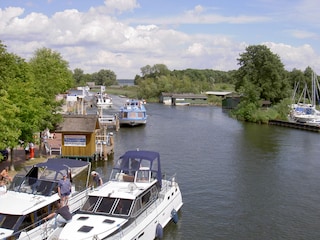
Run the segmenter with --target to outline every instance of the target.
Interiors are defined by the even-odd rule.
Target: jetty
[[[276,120],[269,120],[268,124],[271,125],[275,125],[285,127],[293,128],[303,130],[311,131],[316,132],[320,132],[320,126],[307,124],[305,123],[292,122],[288,121]]]

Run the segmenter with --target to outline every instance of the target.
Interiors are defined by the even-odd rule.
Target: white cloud
[[[294,47],[287,44],[279,43],[266,42],[265,45],[269,47],[271,51],[279,55],[281,61],[285,64],[285,68],[290,71],[294,68],[299,69],[303,71],[307,67],[309,66],[316,71],[320,70],[319,65],[320,67],[320,57],[319,57],[311,46],[307,44],[298,47]]]
[[[191,11],[187,11],[184,15],[154,19],[139,19],[135,22],[145,22],[135,25],[125,20],[120,20],[113,16],[114,12],[130,11],[140,6],[136,1],[119,0],[121,1],[107,0],[103,6],[92,8],[87,12],[83,12],[73,9],[57,12],[50,17],[40,13],[31,13],[24,16],[24,8],[12,8],[0,9],[0,32],[1,40],[8,46],[8,50],[15,53],[24,58],[29,59],[36,49],[43,47],[50,48],[59,52],[70,64],[71,69],[80,68],[89,73],[105,69],[109,69],[115,72],[119,78],[131,78],[140,73],[140,68],[148,64],[151,65],[159,63],[166,64],[169,69],[203,68],[211,68],[217,70],[230,70],[238,68],[237,59],[240,53],[244,52],[248,43],[236,41],[233,37],[225,35],[212,33],[204,34],[188,34],[160,24],[166,23],[170,26],[183,23],[192,24],[202,23],[209,24],[228,22],[236,24],[250,22],[268,21],[270,19],[263,16],[226,16],[208,13],[207,9],[200,5],[195,6]],[[288,44],[282,44],[269,42],[265,44],[278,54],[287,68],[299,68],[304,69],[307,65],[320,67],[319,55],[314,50],[311,45],[303,45],[295,47]],[[291,30],[289,33],[298,37],[317,37],[310,31]]]
[[[300,39],[317,38],[319,38],[319,35],[317,33],[303,30],[293,29],[295,30],[289,30],[285,32],[287,32],[294,37]]]
[[[136,0],[105,0],[104,3],[106,7],[105,11],[106,10],[108,12],[116,12],[120,13],[133,10],[134,9],[139,7],[139,5]]]

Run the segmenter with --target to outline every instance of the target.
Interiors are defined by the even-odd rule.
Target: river
[[[203,107],[181,107],[165,106],[161,104],[147,104],[148,122],[146,126],[126,128],[121,128],[118,132],[114,132],[115,150],[114,158],[117,158],[127,150],[140,149],[158,151],[161,157],[163,171],[169,176],[176,173],[176,178],[180,185],[184,204],[179,214],[179,220],[178,224],[170,223],[165,229],[163,239],[169,240],[220,239],[237,239],[241,240],[256,239],[291,239],[320,239],[320,230],[318,222],[320,215],[320,162],[319,133],[310,132],[273,126],[244,123],[231,118],[221,108],[209,106]],[[104,174],[104,180],[108,179],[113,160],[103,163],[96,163],[97,171]]]

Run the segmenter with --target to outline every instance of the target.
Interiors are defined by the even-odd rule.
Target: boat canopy
[[[57,172],[56,173],[58,174],[54,176],[54,179],[58,179],[62,176],[60,175],[69,174],[76,174],[83,169],[89,166],[91,162],[86,162],[84,161],[71,159],[65,158],[51,158],[44,162],[33,165],[33,169],[36,169],[43,168],[47,171]],[[31,169],[30,174],[32,171]]]
[[[159,185],[160,184],[161,185],[162,176],[160,162],[160,154],[157,152],[151,151],[135,150],[131,150],[133,151],[128,151],[118,159],[113,168],[114,170],[118,170],[120,172],[131,173],[136,171],[140,169],[147,169],[156,176]]]

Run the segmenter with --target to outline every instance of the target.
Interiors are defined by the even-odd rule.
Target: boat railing
[[[166,174],[163,174],[162,181],[162,190],[166,191],[165,192],[169,190],[170,188],[171,187],[175,185],[176,185],[176,174],[173,175],[169,177],[168,178]]]

